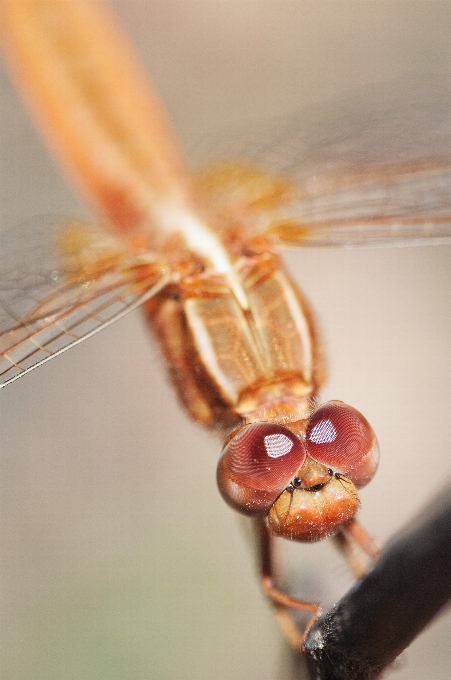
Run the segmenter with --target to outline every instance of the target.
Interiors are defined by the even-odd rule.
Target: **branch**
[[[307,635],[303,647],[311,677],[317,680],[372,680],[403,651],[451,598],[451,487],[439,493],[439,499],[422,512],[412,526],[390,541],[377,565],[331,609],[314,623]]]

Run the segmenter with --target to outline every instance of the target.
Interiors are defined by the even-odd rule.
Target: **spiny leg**
[[[320,608],[318,604],[301,600],[287,595],[275,586],[275,572],[273,550],[274,538],[269,531],[263,519],[257,519],[256,523],[258,535],[258,545],[260,565],[261,584],[264,592],[271,602],[278,622],[285,637],[296,652],[300,652],[307,632],[320,613]],[[302,632],[293,615],[290,610],[304,611],[313,613]]]
[[[374,538],[370,535],[356,519],[352,519],[347,524],[343,525],[333,537],[335,543],[340,552],[343,554],[350,568],[358,579],[362,578],[370,567],[378,561],[380,552],[378,544]],[[365,559],[364,555],[370,559]]]

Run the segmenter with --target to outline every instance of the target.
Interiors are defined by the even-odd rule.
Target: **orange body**
[[[60,231],[58,270],[51,269],[49,286],[26,312],[11,313],[10,325],[1,330],[0,376],[7,382],[121,316],[102,317],[103,311],[119,301],[127,308],[141,304],[164,353],[176,389],[189,414],[199,423],[225,431],[238,428],[227,441],[217,472],[221,493],[233,507],[256,518],[260,533],[261,574],[264,591],[271,598],[288,639],[298,650],[303,639],[287,611],[293,607],[317,613],[317,606],[291,598],[274,588],[270,533],[309,542],[337,532],[356,574],[363,573],[348,544],[354,540],[371,559],[377,558],[377,546],[353,520],[359,504],[356,488],[368,482],[377,468],[378,456],[377,440],[366,420],[352,408],[329,401],[333,415],[317,422],[317,394],[326,374],[311,311],[271,247],[275,242],[343,246],[367,242],[419,242],[451,238],[451,203],[442,185],[451,169],[451,152],[414,161],[401,155],[390,162],[361,163],[357,153],[354,165],[342,173],[343,158],[335,158],[322,177],[313,173],[296,185],[243,164],[224,164],[198,179],[189,174],[158,101],[115,23],[100,3],[87,0],[0,0],[0,28],[7,61],[32,113],[59,162],[105,228],[117,238],[113,244],[68,227]],[[255,444],[255,450],[267,448],[266,470],[283,455],[273,442],[288,441],[306,453],[287,479],[281,474],[281,486],[269,506],[263,489],[246,483],[253,476],[238,457],[241,425],[257,428],[261,422],[283,426],[287,432],[271,432]],[[334,447],[336,432],[342,427],[349,466],[342,468]],[[343,422],[354,418],[357,424],[349,437]],[[93,330],[77,332],[87,320],[97,325]],[[312,454],[324,446],[336,468],[320,453]],[[423,188],[433,200],[420,202]],[[89,306],[102,298],[102,303],[93,310]],[[336,413],[347,409],[344,421]],[[245,464],[256,462],[250,454]]]
[[[206,425],[224,430],[245,421],[274,420],[289,422],[305,418],[310,408],[309,401],[317,392],[323,377],[322,361],[308,305],[285,272],[279,259],[272,253],[239,258],[235,268],[248,302],[248,309],[242,308],[223,278],[212,273],[202,273],[167,289],[147,303],[145,309],[162,344],[175,385],[182,401],[193,418]]]

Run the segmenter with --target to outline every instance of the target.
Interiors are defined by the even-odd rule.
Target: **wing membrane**
[[[234,159],[238,167],[244,158],[271,172],[274,186],[284,178],[291,190],[279,192],[269,209],[260,210],[261,201],[250,202],[254,231],[268,231],[281,245],[346,246],[451,242],[451,83],[449,78],[430,78],[422,82],[414,81],[374,87],[347,96],[345,100],[308,110],[302,114],[250,128],[234,142],[231,132],[217,151],[225,158]],[[235,199],[233,192],[227,195],[227,188],[222,200],[227,207]],[[208,159],[212,154],[209,148],[203,157]]]
[[[283,244],[301,244],[306,246],[405,245],[451,242],[451,167],[440,166],[426,170],[420,162],[418,169],[412,168],[408,175],[401,171],[397,176],[393,172],[389,180],[370,182],[310,196],[274,210],[268,217],[267,230]]]
[[[2,285],[0,296],[0,388],[37,366],[83,340],[131,311],[158,292],[169,281],[169,275],[155,258],[128,254],[119,264],[117,257],[104,257],[95,267],[92,261],[86,271],[68,274],[61,270],[60,258],[56,249],[54,236],[59,233],[60,227],[51,228],[44,222],[25,225],[22,229],[7,234],[1,239],[0,278]]]

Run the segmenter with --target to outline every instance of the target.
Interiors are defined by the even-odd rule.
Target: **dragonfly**
[[[1,371],[5,386],[140,305],[167,357],[172,380],[188,412],[197,422],[225,433],[225,444],[218,468],[219,491],[233,508],[253,518],[259,534],[261,582],[289,641],[299,651],[303,638],[290,611],[302,608],[316,617],[318,606],[292,597],[277,588],[272,554],[275,535],[307,542],[333,534],[359,577],[364,569],[352,550],[355,542],[374,561],[378,547],[354,518],[358,507],[357,488],[367,483],[375,472],[378,456],[376,437],[364,416],[341,402],[320,403],[317,395],[326,375],[317,330],[307,302],[288,277],[276,252],[280,246],[344,246],[450,242],[451,229],[449,118],[444,107],[417,106],[424,121],[424,107],[442,119],[420,138],[409,139],[407,120],[396,141],[381,127],[352,125],[348,138],[324,139],[316,156],[300,154],[310,131],[303,129],[282,165],[269,171],[246,161],[221,162],[194,176],[188,172],[157,99],[141,73],[121,33],[103,8],[86,3],[28,1],[1,3],[4,48],[13,73],[54,152],[72,180],[107,229],[94,229],[74,220],[50,230],[48,224],[18,245],[16,237],[5,245],[2,268]],[[291,147],[279,129],[279,147]],[[396,113],[387,105],[386,119],[393,121]],[[287,124],[292,140],[293,123]],[[415,105],[411,125],[415,129]]]

